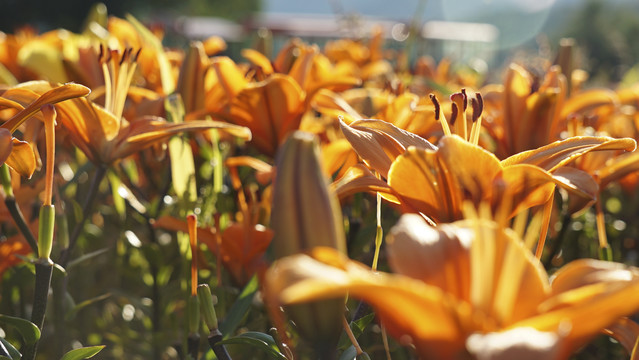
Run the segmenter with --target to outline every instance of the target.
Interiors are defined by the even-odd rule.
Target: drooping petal
[[[522,152],[501,161],[503,166],[507,166],[515,164],[524,163],[538,166],[550,172],[574,160],[582,155],[591,151],[608,150],[618,150],[633,151],[636,147],[636,141],[630,138],[626,138],[618,139],[607,137],[578,136],[555,142],[534,150]]]
[[[50,90],[46,91],[35,100],[3,124],[0,127],[8,129],[12,133],[27,119],[39,111],[42,106],[46,104],[54,104],[66,100],[74,98],[86,96],[90,93],[90,89],[80,84],[70,83],[58,86],[52,86],[45,82],[32,82],[20,85],[23,87],[31,89],[49,86]]]
[[[13,146],[10,154],[5,161],[6,164],[17,172],[22,176],[30,178],[34,172],[37,166],[34,150],[29,143],[12,138],[12,142]]]

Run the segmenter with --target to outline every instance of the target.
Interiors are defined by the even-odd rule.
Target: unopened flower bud
[[[210,331],[212,331],[218,328],[218,322],[214,306],[214,302],[209,286],[206,284],[200,284],[197,288],[197,298],[199,299],[201,314],[206,324]]]
[[[310,250],[318,246],[331,247],[345,253],[345,241],[340,208],[336,197],[328,188],[319,159],[319,147],[314,135],[297,131],[289,137],[280,150],[276,163],[276,175],[274,186],[271,226],[274,232],[274,238],[271,245],[272,253],[276,259]],[[284,311],[296,325],[299,333],[305,340],[309,341],[316,350],[318,358],[330,358],[334,356],[335,350],[341,331],[344,306],[344,297],[326,300],[286,306]]]

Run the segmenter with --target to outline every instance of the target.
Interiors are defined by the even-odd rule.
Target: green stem
[[[49,258],[41,258],[35,261],[35,268],[36,272],[35,277],[35,290],[33,310],[31,320],[40,330],[42,330],[45,316],[48,298],[48,294],[51,282],[53,263]],[[32,345],[26,347],[22,359],[25,360],[34,360],[36,354],[39,340]]]
[[[5,198],[5,204],[17,226],[20,231],[25,238],[34,253],[38,255],[38,250],[37,241],[34,236],[29,227],[15,199],[12,195]]]
[[[82,217],[76,224],[71,234],[68,247],[61,252],[59,262],[58,262],[62,267],[66,267],[70,259],[71,252],[75,246],[86,221],[92,209],[99,187],[99,186],[106,174],[107,167],[103,166],[98,166],[95,173],[84,203],[82,209]]]
[[[223,340],[223,336],[219,329],[215,329],[210,332],[208,338],[208,342],[216,356],[220,360],[232,360],[226,349],[224,345],[218,343]]]

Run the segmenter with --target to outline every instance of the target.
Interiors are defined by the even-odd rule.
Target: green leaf
[[[71,268],[76,265],[85,261],[89,260],[93,258],[101,255],[109,251],[111,249],[107,248],[103,248],[83,255],[69,262],[69,263],[66,268]]]
[[[195,168],[192,149],[187,141],[179,137],[173,137],[169,142],[169,151],[171,162],[171,171],[173,188],[179,199],[194,203],[197,199],[197,191],[195,177]]]
[[[21,318],[13,317],[4,315],[0,315],[0,324],[4,324],[10,326],[14,328],[20,333],[24,340],[26,344],[31,345],[35,344],[39,340],[40,336],[40,331],[36,325],[29,321]]]
[[[105,294],[101,295],[81,302],[73,307],[65,316],[65,320],[68,321],[73,319],[79,311],[88,306],[93,304],[97,302],[108,298],[112,296],[109,292]]]
[[[72,350],[68,352],[63,356],[61,360],[81,360],[90,358],[99,353],[106,345],[100,345],[98,346],[85,347],[81,348]]]
[[[357,352],[354,346],[352,345],[346,349],[341,355],[339,359],[340,360],[353,360],[356,358],[357,354]]]
[[[121,220],[124,220],[126,217],[126,203],[124,198],[120,195],[119,191],[120,185],[121,187],[122,182],[118,175],[112,171],[108,171],[107,177],[111,185],[112,197],[115,209]]]
[[[270,356],[268,358],[285,360],[286,358],[279,350],[273,338],[267,334],[256,332],[247,332],[235,337],[225,339],[217,344],[231,345],[233,344],[251,346],[260,349]]]
[[[250,309],[254,296],[258,289],[258,284],[257,277],[253,276],[243,290],[238,298],[232,306],[221,325],[220,326],[220,330],[225,337],[227,337],[234,332]]]
[[[370,313],[353,322],[350,323],[351,330],[356,339],[363,333],[366,327],[371,323],[375,316],[375,313]],[[348,346],[352,344],[348,336],[344,335],[340,338],[338,348],[343,349],[347,348]]]
[[[2,346],[4,346],[5,353],[0,355],[2,355],[0,359],[4,357],[4,358],[8,358],[12,360],[17,360],[21,359],[22,355],[14,346],[5,339],[0,337],[0,342]]]

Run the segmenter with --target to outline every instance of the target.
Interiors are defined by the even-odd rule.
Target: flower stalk
[[[55,152],[55,126],[56,112],[53,105],[49,104],[42,106],[41,110],[43,114],[45,126],[46,148],[46,158],[45,193],[44,201],[39,213],[38,258],[35,262],[35,289],[33,309],[31,320],[41,331],[43,327],[48,299],[48,295],[52,277],[53,263],[50,258],[52,247],[55,224],[55,209],[52,203],[53,175]],[[36,341],[33,345],[29,346],[25,351],[23,359],[28,360],[34,360],[36,354],[39,341]]]

